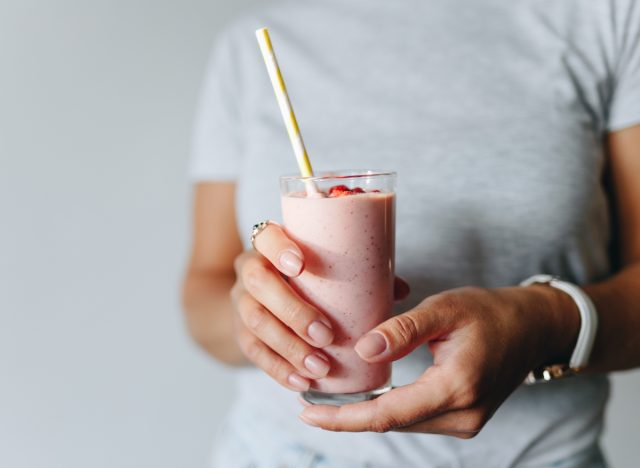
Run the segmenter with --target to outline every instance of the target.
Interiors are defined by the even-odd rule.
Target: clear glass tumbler
[[[301,248],[305,259],[304,271],[296,278],[289,280],[293,288],[306,300],[317,307],[331,320],[335,335],[333,343],[324,349],[331,361],[331,370],[326,377],[314,381],[310,390],[302,393],[303,398],[310,403],[338,405],[372,399],[390,389],[391,364],[370,364],[361,359],[354,350],[354,346],[360,337],[391,316],[393,300],[395,237],[395,197],[396,174],[392,172],[360,171],[342,171],[306,178],[299,176],[284,176],[280,178],[282,211],[285,231]]]

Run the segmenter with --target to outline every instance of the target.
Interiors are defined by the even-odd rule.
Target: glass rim
[[[353,179],[388,176],[389,177],[397,177],[397,171],[367,170],[340,170],[331,172],[330,174],[326,171],[320,175],[315,175],[311,177],[305,177],[299,174],[288,174],[280,176],[280,182],[291,181],[322,181],[334,179]]]

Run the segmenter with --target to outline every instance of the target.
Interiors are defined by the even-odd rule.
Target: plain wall
[[[184,175],[195,102],[211,42],[222,24],[248,6],[251,1],[73,0],[0,0],[0,466],[16,468],[134,468],[205,467],[215,432],[233,393],[231,374],[198,351],[186,335],[180,311],[178,288],[188,245],[189,189]],[[613,467],[635,467],[639,458],[640,408],[636,403],[640,388],[640,372],[614,377],[614,390],[605,443]]]

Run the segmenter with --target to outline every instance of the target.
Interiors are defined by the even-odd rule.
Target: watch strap
[[[550,275],[541,274],[532,276],[519,284],[523,286],[530,286],[534,284],[545,284],[561,290],[572,297],[579,311],[581,319],[581,326],[575,348],[568,364],[557,364],[544,366],[531,372],[525,382],[529,383],[553,380],[577,373],[588,365],[596,334],[598,322],[597,310],[593,302],[581,288],[574,284],[562,280],[557,277]]]

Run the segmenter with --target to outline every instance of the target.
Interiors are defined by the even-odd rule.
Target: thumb
[[[370,362],[394,361],[408,354],[417,347],[440,333],[438,322],[428,308],[418,307],[391,318],[376,327],[359,339],[354,348],[357,354],[363,359]]]

